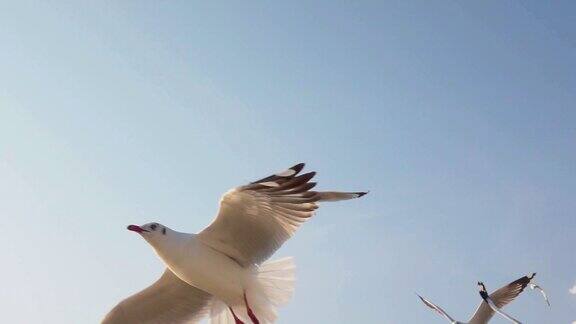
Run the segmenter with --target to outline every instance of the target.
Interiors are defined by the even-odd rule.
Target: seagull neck
[[[184,233],[171,230],[169,234],[157,240],[150,240],[149,243],[159,255],[161,255],[168,251],[177,251],[184,246],[189,242],[191,238],[193,238],[194,234]]]

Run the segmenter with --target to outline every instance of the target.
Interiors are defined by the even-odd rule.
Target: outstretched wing
[[[366,193],[360,192],[349,193],[343,192],[322,192],[310,191],[317,184],[309,181],[314,177],[315,172],[299,175],[305,165],[301,163],[281,172],[233,189],[224,194],[220,202],[220,210],[214,221],[197,236],[202,242],[227,255],[244,266],[261,263],[271,256],[281,245],[293,235],[300,225],[310,218],[318,207],[317,203],[321,201],[334,201],[360,197]]]
[[[485,302],[493,311],[499,314],[508,320],[516,324],[521,324],[521,322],[515,319],[498,308],[493,301],[489,296]]]
[[[531,280],[536,275],[534,272],[532,275],[523,277],[516,280],[490,294],[490,298],[498,309],[500,309],[512,301],[524,290]],[[484,300],[479,306],[469,322],[470,324],[487,322],[494,314],[494,309],[490,307]]]
[[[456,321],[452,318],[440,307],[429,301],[421,296],[417,294],[417,295],[425,305],[426,305],[448,320],[452,323],[456,323]]]
[[[147,288],[125,299],[115,306],[106,316],[103,320],[101,324],[120,324],[185,323],[195,323],[208,314],[211,295],[188,284],[182,281],[167,268],[163,274],[157,281]]]

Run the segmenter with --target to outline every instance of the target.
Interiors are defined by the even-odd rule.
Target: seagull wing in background
[[[497,307],[493,300],[489,297],[486,300],[486,302],[493,311],[499,314],[510,321],[516,324],[521,324],[521,322],[515,319],[509,315],[505,313]]]
[[[473,316],[468,322],[471,324],[487,323],[493,316],[495,311],[499,313],[510,320],[517,321],[509,316],[503,313],[500,309],[515,299],[527,286],[535,275],[535,272],[530,276],[525,276],[512,282],[489,295],[489,300],[493,301],[493,305],[490,305],[486,302],[482,301]]]
[[[421,296],[417,294],[417,295],[425,305],[432,309],[441,315],[452,323],[457,323],[454,319],[449,316],[442,308],[429,301]]]
[[[106,316],[101,324],[133,324],[156,323],[195,323],[209,312],[209,305],[212,298],[208,293],[193,287],[182,281],[167,268],[163,274],[157,281],[147,288],[127,298],[114,307]]]
[[[317,203],[323,201],[333,201],[350,199],[363,196],[366,192],[321,192],[309,191],[317,184],[309,181],[314,177],[315,172],[298,175],[305,165],[301,163],[281,172],[229,191],[221,199],[219,212],[215,220],[206,228],[198,234],[198,238],[205,244],[225,254],[245,267],[255,264],[259,264],[267,259],[287,240],[293,235],[300,225],[310,218],[318,207]]]
[[[532,283],[529,284],[529,285],[532,290],[538,289],[540,291],[548,306],[550,307],[550,303],[545,292],[539,285]]]

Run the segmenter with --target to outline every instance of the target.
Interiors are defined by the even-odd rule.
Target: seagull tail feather
[[[275,322],[277,315],[276,308],[289,302],[294,292],[295,278],[295,264],[292,257],[289,257],[263,263],[258,269],[246,290],[246,295],[251,308],[253,309],[258,319],[265,323],[271,323]]]
[[[268,324],[276,321],[277,315],[276,308],[285,304],[290,300],[293,294],[295,281],[295,265],[292,257],[289,257],[263,263],[260,267],[255,267],[245,288],[246,299],[250,307],[260,322]],[[235,320],[227,305],[223,302],[213,298],[210,308],[210,324],[234,324]],[[235,305],[230,305],[237,317],[245,323],[251,323],[250,319],[246,317],[246,306],[242,303]]]

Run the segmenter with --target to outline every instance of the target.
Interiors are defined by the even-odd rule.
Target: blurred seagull
[[[538,289],[541,293],[548,306],[550,307],[550,303],[548,299],[547,295],[543,289],[538,285],[534,283],[530,283],[529,286],[532,290]]]
[[[212,324],[273,323],[276,318],[276,307],[289,302],[294,288],[294,264],[291,258],[265,262],[283,243],[289,239],[302,224],[312,216],[319,202],[344,200],[362,197],[367,192],[324,192],[310,191],[317,184],[309,181],[314,177],[315,172],[298,175],[305,166],[301,163],[281,172],[233,189],[224,194],[220,202],[220,210],[212,223],[198,234],[178,232],[158,223],[150,223],[140,226],[131,224],[127,229],[138,233],[149,243],[167,267],[162,276],[151,286],[125,299],[112,309],[103,320],[103,324],[130,323],[183,323],[196,322],[206,315],[210,315]]]
[[[471,319],[467,322],[456,321],[446,313],[443,309],[422,297],[423,296],[418,295],[422,302],[445,318],[453,324],[486,324],[493,316],[495,312],[496,312],[515,323],[521,323],[503,312],[500,309],[515,299],[524,289],[535,275],[535,272],[530,276],[525,276],[508,284],[489,295],[488,294],[483,283],[479,282],[478,284],[483,300],[476,310]]]
[[[500,290],[504,288],[510,287],[508,291],[505,291],[502,296],[495,296],[489,295],[484,284],[478,281],[479,293],[485,303],[482,303],[479,309],[483,306],[487,304],[489,307],[492,312],[490,315],[490,319],[492,317],[494,312],[499,314],[508,320],[516,324],[521,324],[521,322],[515,319],[509,315],[500,310],[500,307],[503,307],[506,303],[503,302],[503,299],[512,298],[509,300],[513,300],[525,287],[521,287],[521,285],[510,286],[510,284],[496,291],[493,295],[495,295]],[[519,290],[519,292],[515,293],[516,290]],[[499,302],[499,305],[495,304]]]
[[[455,320],[450,316],[440,307],[429,301],[423,297],[417,294],[417,295],[425,305],[426,305],[432,309],[445,318],[453,324],[465,324],[464,322],[460,322]]]

